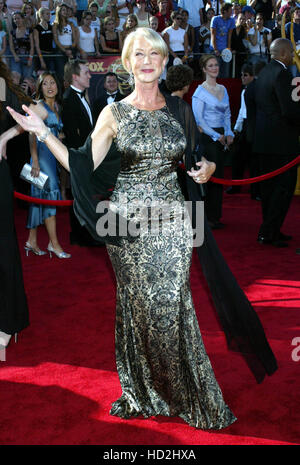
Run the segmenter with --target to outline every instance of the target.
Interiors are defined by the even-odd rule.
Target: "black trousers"
[[[207,187],[205,201],[205,208],[207,219],[212,222],[216,222],[220,220],[222,216],[223,187],[224,186],[220,184],[216,184],[212,182],[208,182]],[[224,149],[223,145],[218,141],[214,142],[210,136],[203,134],[202,137],[204,148],[204,155],[207,160],[215,162],[216,166],[216,169],[213,176],[219,178],[224,178],[224,160],[225,156]],[[224,132],[223,128],[215,128],[213,129],[221,134]]]
[[[242,131],[236,137],[234,142],[232,162],[232,179],[243,179],[245,170],[248,166],[250,177],[255,177],[259,175],[259,160],[257,154],[252,153],[252,144],[247,141],[247,122],[248,121],[244,120]],[[260,196],[260,187],[259,183],[254,183],[250,185],[251,197],[255,197]]]
[[[278,240],[281,228],[288,211],[294,193],[297,180],[297,166],[295,166],[279,175],[261,182],[262,211],[263,221],[259,230],[259,234],[268,239],[273,240]],[[294,159],[297,155],[259,154],[260,174],[265,174],[275,170],[285,165]]]

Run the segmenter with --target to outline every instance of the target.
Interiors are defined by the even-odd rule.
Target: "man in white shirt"
[[[91,78],[88,63],[83,60],[76,59],[68,61],[65,67],[64,79],[69,85],[64,94],[62,106],[62,114],[63,130],[65,137],[64,143],[69,148],[76,148],[81,147],[92,130],[94,126],[94,121],[87,93],[90,83]],[[70,238],[70,243],[85,246],[97,245],[88,233],[87,229],[81,226],[76,218],[72,208],[70,208],[70,223],[71,227]]]
[[[194,28],[195,32],[195,38],[194,53],[200,53],[199,36],[200,25],[203,23],[203,11],[204,5],[203,0],[178,0],[178,7],[180,10],[188,10],[189,16],[188,23]]]
[[[235,139],[235,144],[232,161],[232,179],[242,179],[246,165],[250,166],[250,172],[252,172],[251,167],[251,147],[249,143],[247,143],[246,136],[247,112],[244,98],[245,88],[254,80],[254,74],[253,67],[247,63],[242,66],[241,76],[242,84],[244,87],[241,94],[241,104],[238,116],[234,127]],[[241,186],[231,186],[225,191],[229,194],[239,193],[241,190]]]
[[[250,54],[249,60],[253,65],[258,62],[261,61],[268,63],[269,59],[269,48],[272,41],[272,35],[270,29],[264,27],[264,22],[262,13],[257,13],[254,26],[248,31],[248,46]]]

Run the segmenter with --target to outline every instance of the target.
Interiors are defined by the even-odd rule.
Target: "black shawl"
[[[216,243],[213,235],[205,218],[204,231],[204,241],[202,246],[197,248],[197,252],[220,322],[225,333],[229,349],[238,351],[243,355],[246,362],[253,373],[258,383],[262,382],[266,374],[271,375],[277,370],[276,360],[266,338],[261,322],[246,296],[240,287],[223,257]],[[89,136],[84,146],[78,149],[69,149],[70,174],[72,190],[74,198],[74,211],[81,224],[85,225],[95,239],[121,246],[121,237],[99,237],[96,231],[96,225],[101,215],[95,211],[99,200],[108,199],[117,179],[120,168],[120,155],[113,141],[109,152],[104,160],[95,171],[92,158],[91,143],[91,137]],[[201,135],[198,129],[190,106],[180,98],[165,95],[166,101],[169,111],[180,123],[184,130],[187,141],[187,145],[185,153],[185,167],[189,171],[194,164],[195,149],[198,149],[198,158],[201,159]],[[189,199],[192,203],[192,211],[195,211],[197,202],[202,199],[202,193],[199,186],[186,174],[186,185]],[[128,241],[135,239],[127,236]]]

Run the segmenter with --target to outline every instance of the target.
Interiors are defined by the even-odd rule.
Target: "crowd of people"
[[[128,1],[118,0],[44,0],[8,0],[6,3],[0,0],[0,53],[13,73],[14,80],[18,83],[29,77],[37,77],[40,72],[46,69],[55,71],[62,80],[64,65],[68,59],[77,57],[85,59],[90,56],[99,57],[104,54],[121,54],[126,35],[140,27],[149,27],[160,33],[168,45],[170,67],[175,58],[179,58],[197,71],[200,54],[213,52],[218,57],[220,68],[220,77],[240,77],[241,67],[246,62],[256,63],[260,61],[268,62],[270,58],[270,43],[283,35],[293,40],[296,49],[300,48],[300,4],[293,0],[248,0],[246,5],[237,2],[227,3],[217,0],[132,0]],[[222,60],[223,51],[228,49],[233,53],[233,59],[229,62]],[[294,64],[290,67],[294,77],[299,72]],[[291,21],[293,15],[293,28],[291,32]]]
[[[293,14],[294,44],[300,43],[300,7],[292,2],[252,1],[243,7],[236,3],[191,1],[183,0],[176,2],[168,0],[147,1],[139,0],[124,3],[116,0],[93,2],[55,1],[0,4],[0,14],[3,31],[2,43],[3,63],[8,49],[13,56],[5,58],[14,83],[21,84],[21,88],[30,98],[41,100],[52,122],[51,127],[55,134],[63,139],[68,147],[80,147],[96,123],[100,113],[107,104],[125,97],[118,88],[118,77],[112,73],[105,76],[102,92],[95,102],[89,102],[88,95],[80,96],[88,118],[82,119],[81,109],[78,115],[78,126],[74,117],[78,109],[76,92],[84,92],[88,89],[90,76],[86,63],[89,55],[99,56],[106,53],[121,53],[124,42],[129,33],[143,27],[155,30],[165,42],[168,49],[168,59],[162,76],[165,90],[183,97],[196,73],[199,65],[204,83],[196,89],[192,99],[192,105],[195,119],[202,134],[202,142],[209,157],[216,165],[216,177],[224,177],[224,151],[232,148],[232,178],[242,178],[247,164],[253,177],[260,173],[259,160],[252,146],[254,140],[247,136],[247,111],[244,98],[247,85],[258,76],[259,72],[269,60],[272,39],[280,38],[282,32],[279,21],[284,14],[286,22],[285,30],[288,37],[291,27],[290,19]],[[32,173],[37,176],[41,170],[51,174],[51,188],[47,195],[48,200],[67,200],[70,186],[68,174],[61,165],[57,174],[54,160],[41,144],[30,140]],[[50,241],[48,246],[54,250],[57,256],[68,258],[69,254],[62,249],[56,236],[55,219],[55,208],[31,207],[27,225],[30,231],[26,247],[27,253],[45,254],[37,244],[37,226],[52,223],[48,229]],[[230,64],[221,58],[224,47],[237,52],[236,65],[244,87],[241,97],[241,108],[236,122],[231,121],[230,104],[226,87],[217,84],[216,78],[228,75]],[[214,229],[222,228],[222,207],[223,189],[221,185],[208,183],[206,195],[206,213],[210,226]],[[72,211],[70,244],[93,245],[93,241],[79,225]],[[256,183],[251,186],[251,198],[262,200],[260,185]],[[43,87],[50,80],[55,88],[47,90],[48,98],[44,100]],[[297,67],[292,61],[286,64],[293,76]],[[226,191],[232,194],[240,191],[240,187],[234,185]],[[81,78],[80,67],[83,63],[86,76]],[[80,80],[74,84],[72,75],[76,77],[79,72]],[[32,188],[32,195],[39,196],[40,192]],[[43,167],[43,160],[46,155],[47,163]],[[180,89],[179,82],[186,82]],[[266,41],[259,42],[264,35]]]

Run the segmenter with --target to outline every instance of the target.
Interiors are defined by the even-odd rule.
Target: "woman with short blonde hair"
[[[9,109],[10,113],[26,130],[34,132],[42,139],[61,163],[71,171],[72,190],[77,214],[95,238],[107,240],[107,249],[117,280],[116,324],[115,329],[116,365],[122,389],[122,396],[113,402],[110,414],[126,419],[141,416],[145,418],[161,415],[169,417],[179,416],[191,426],[204,429],[220,429],[231,425],[236,419],[224,400],[203,343],[192,299],[189,276],[193,250],[193,228],[178,181],[176,170],[179,161],[185,156],[189,197],[197,203],[199,185],[208,181],[216,166],[201,157],[200,136],[189,104],[178,98],[162,94],[159,89],[159,78],[167,60],[167,49],[162,38],[152,30],[140,28],[126,37],[122,59],[126,70],[133,73],[135,84],[133,92],[122,100],[107,105],[99,115],[95,129],[82,148],[69,151],[29,109],[28,116],[23,116]],[[213,273],[214,285],[216,279],[223,295],[223,275],[230,276],[230,270],[222,262],[217,273]],[[99,212],[99,193],[104,192],[106,199],[111,186],[115,186],[108,202],[101,205],[109,214],[95,215],[95,208]],[[230,305],[227,298],[225,311],[234,307],[234,326],[239,325],[240,306]],[[214,254],[218,251],[212,237],[211,243]],[[196,250],[211,248],[200,243]],[[194,170],[192,158],[197,151]],[[259,340],[255,347],[262,348]],[[238,291],[237,301],[242,301]],[[227,288],[231,298],[232,290]],[[246,301],[247,310],[250,304]]]
[[[150,28],[138,28],[137,30],[129,34],[126,38],[123,46],[122,53],[122,57],[121,55],[123,67],[128,71],[126,63],[129,59],[134,44],[138,39],[143,38],[152,45],[153,49],[159,52],[163,58],[167,58],[169,53],[167,45],[161,37],[157,32]]]

